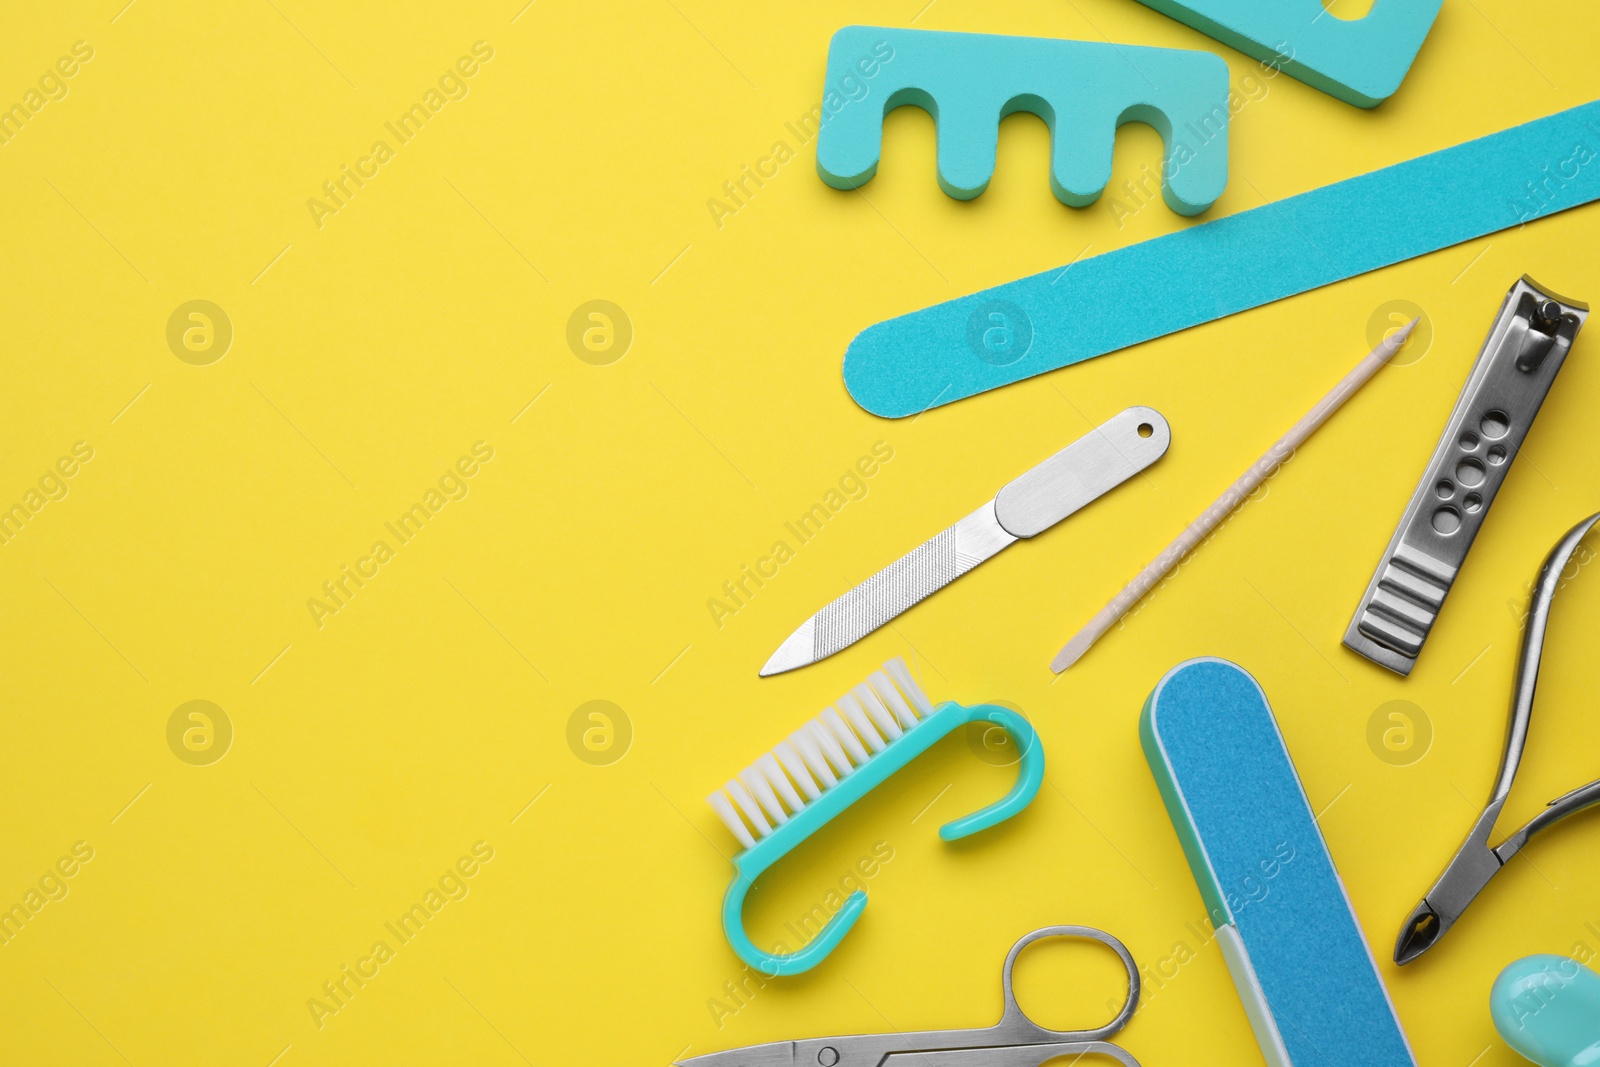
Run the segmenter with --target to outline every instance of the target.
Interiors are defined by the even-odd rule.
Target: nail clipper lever
[[[1419,483],[1346,631],[1343,643],[1353,651],[1401,675],[1409,675],[1472,544],[1589,310],[1586,304],[1558,297],[1524,275],[1509,291]]]

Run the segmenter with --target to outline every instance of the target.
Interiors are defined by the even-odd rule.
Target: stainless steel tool
[[[1007,955],[1002,970],[1003,1013],[999,1022],[987,1028],[932,1030],[780,1041],[706,1054],[678,1061],[677,1067],[917,1067],[1037,1067],[1047,1061],[1071,1055],[1073,1064],[1086,1055],[1108,1056],[1127,1067],[1139,1067],[1137,1059],[1107,1039],[1121,1030],[1134,1015],[1140,996],[1140,974],[1131,954],[1118,939],[1103,931],[1086,926],[1052,926],[1034,930],[1018,940]],[[1081,938],[1100,942],[1114,950],[1127,972],[1130,991],[1120,1011],[1109,1023],[1091,1030],[1054,1031],[1031,1021],[1018,1003],[1013,990],[1013,968],[1020,953],[1027,945],[1045,938]]]
[[[800,626],[780,646],[759,673],[765,677],[811,664],[846,648],[1018,540],[1033,537],[1056,524],[1158,460],[1170,445],[1170,428],[1158,411],[1132,406],[1003,487],[995,498],[823,608]]]
[[[1588,306],[1550,293],[1525,275],[1508,292],[1435,450],[1342,640],[1349,649],[1401,675],[1409,674],[1496,495],[1588,313]]]
[[[1596,513],[1574,526],[1550,552],[1540,569],[1525,626],[1514,687],[1509,727],[1498,775],[1489,801],[1444,872],[1407,919],[1397,940],[1393,958],[1401,965],[1411,962],[1436,943],[1500,869],[1525,846],[1531,837],[1554,824],[1600,802],[1600,779],[1581,786],[1548,803],[1545,809],[1499,845],[1491,848],[1488,842],[1510,792],[1524,754],[1546,630],[1555,593],[1565,581],[1564,571],[1579,545],[1600,518]]]

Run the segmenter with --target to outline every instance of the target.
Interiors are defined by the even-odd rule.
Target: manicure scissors
[[[1600,780],[1581,786],[1552,801],[1525,826],[1491,849],[1488,841],[1508,797],[1525,750],[1542,651],[1553,597],[1564,579],[1563,572],[1580,543],[1600,519],[1599,512],[1578,523],[1552,548],[1539,573],[1526,622],[1515,681],[1509,728],[1497,779],[1489,802],[1440,878],[1408,917],[1397,939],[1394,955],[1397,964],[1407,964],[1431,948],[1456,921],[1497,872],[1519,852],[1532,836],[1569,816],[1600,803]]]
[[[1065,925],[1040,928],[1023,936],[1010,949],[1002,968],[1003,1015],[997,1025],[981,1028],[831,1037],[773,1042],[702,1055],[679,1061],[677,1067],[1036,1067],[1059,1056],[1097,1054],[1112,1057],[1127,1067],[1139,1067],[1138,1061],[1121,1048],[1104,1040],[1123,1028],[1136,1010],[1140,993],[1140,976],[1131,954],[1116,937],[1092,927]],[[1126,968],[1130,987],[1123,1008],[1111,1022],[1093,1030],[1057,1031],[1033,1023],[1020,1008],[1013,991],[1013,969],[1020,952],[1031,943],[1047,938],[1075,938],[1099,941],[1114,950]]]

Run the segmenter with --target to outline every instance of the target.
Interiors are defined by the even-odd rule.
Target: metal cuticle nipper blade
[[[1405,965],[1425,953],[1448,931],[1496,873],[1538,833],[1569,816],[1600,803],[1600,779],[1580,787],[1550,802],[1543,811],[1497,846],[1491,847],[1488,841],[1508,797],[1525,750],[1543,646],[1553,598],[1563,579],[1563,572],[1585,536],[1600,519],[1596,513],[1574,526],[1548,554],[1539,574],[1527,617],[1514,687],[1509,728],[1497,778],[1490,800],[1446,869],[1406,921],[1397,940],[1394,953],[1395,963]]]

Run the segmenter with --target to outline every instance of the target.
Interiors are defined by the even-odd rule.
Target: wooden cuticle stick
[[[1058,674],[1073,665],[1133,606],[1267,478],[1402,347],[1419,320],[1415,319],[1388,336],[1199,516],[1164,551],[1120,591],[1056,654],[1049,667]]]

